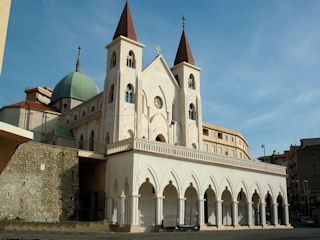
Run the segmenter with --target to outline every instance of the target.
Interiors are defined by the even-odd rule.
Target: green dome
[[[72,98],[77,99],[82,101],[86,101],[99,93],[99,91],[96,85],[90,77],[86,75],[76,71],[70,73],[61,80],[55,87],[53,91],[51,99],[51,103],[53,103],[61,98]]]

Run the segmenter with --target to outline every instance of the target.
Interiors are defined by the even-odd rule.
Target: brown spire
[[[113,39],[114,40],[120,36],[121,35],[131,39],[137,41],[137,39],[133,23],[129,5],[127,0],[124,8],[119,22],[115,33]]]
[[[185,30],[183,29],[179,45],[174,63],[174,65],[176,65],[182,62],[186,62],[190,64],[194,65],[194,61],[190,47],[185,33]]]

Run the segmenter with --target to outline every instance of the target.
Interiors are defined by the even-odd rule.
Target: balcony
[[[198,163],[202,163],[226,167],[249,170],[267,173],[277,175],[286,176],[286,167],[281,166],[277,165],[258,162],[231,157],[223,156],[190,148],[183,147],[144,139],[131,138],[122,141],[107,145],[107,155],[111,155],[119,153],[133,150],[136,152],[143,152],[152,153],[176,159]]]

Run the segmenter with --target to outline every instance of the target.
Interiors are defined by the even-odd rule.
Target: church
[[[3,107],[0,111],[0,120],[34,132],[34,142],[25,147],[18,148],[16,155],[0,175],[0,185],[6,183],[13,192],[20,196],[14,201],[0,200],[0,219],[8,215],[29,221],[96,220],[106,219],[118,228],[133,232],[177,226],[197,226],[206,230],[221,228],[265,228],[290,227],[285,167],[252,161],[248,153],[248,144],[239,132],[219,127],[202,121],[202,107],[200,91],[200,69],[195,63],[185,30],[183,27],[173,67],[169,67],[158,48],[156,57],[143,68],[142,61],[144,44],[138,42],[128,1],[127,0],[112,40],[106,47],[107,52],[106,73],[103,92],[99,93],[98,88],[90,77],[80,72],[80,57],[78,57],[75,71],[66,76],[52,89],[39,87],[26,90],[27,100]],[[39,165],[39,169],[27,173],[29,177],[41,185],[37,190],[33,189],[23,193],[10,182],[6,182],[5,177],[15,177],[29,167],[27,159],[21,172],[16,170],[26,152],[34,157],[34,167]],[[30,209],[41,209],[26,202],[29,196],[42,195],[43,188],[56,197],[57,203],[51,210],[47,210],[46,216],[22,215]],[[58,168],[66,181],[59,180],[62,187],[51,185],[42,176],[53,176]],[[45,152],[38,159],[29,149],[41,149],[38,153]],[[22,186],[27,186],[26,173],[21,181]],[[19,211],[11,210],[9,204],[19,206]],[[0,194],[9,197],[12,193],[2,190]],[[68,156],[73,159],[71,164],[65,160]]]

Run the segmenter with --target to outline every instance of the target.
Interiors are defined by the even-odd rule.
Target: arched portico
[[[191,183],[190,186],[186,189],[184,197],[185,197],[185,209],[184,224],[192,226],[194,226],[198,224],[198,215],[199,211],[198,206],[198,195],[196,190]]]
[[[266,224],[269,225],[274,224],[273,217],[274,213],[273,209],[273,205],[272,203],[273,201],[271,196],[269,192],[268,192],[266,196],[265,197],[265,214]]]
[[[238,194],[237,198],[238,206],[238,224],[241,225],[248,225],[248,221],[247,212],[248,214],[247,207],[247,200],[248,202],[246,195],[242,189],[241,190]]]
[[[216,201],[217,203],[216,195],[210,185],[209,188],[205,191],[204,198],[204,214],[205,224],[207,224],[209,226],[217,225],[216,216]]]
[[[261,204],[260,199],[260,198],[257,192],[255,190],[255,192],[252,196],[252,200],[251,198],[252,204],[252,224],[258,226],[256,225],[261,225],[260,207]]]
[[[283,197],[279,194],[277,198],[277,205],[278,219],[277,224],[283,225],[287,224],[285,222],[284,205],[284,202]]]
[[[226,226],[231,226],[232,224],[232,205],[231,207],[232,201],[232,196],[227,187],[223,192],[222,195],[221,200],[222,198],[222,224]]]
[[[168,226],[176,226],[178,222],[177,223],[178,215],[178,192],[176,188],[172,183],[172,181],[170,181],[168,185],[165,188],[163,192],[163,198],[164,196],[163,205],[163,218],[162,222],[163,226],[167,227]]]
[[[145,182],[140,186],[139,191],[139,196],[140,194],[138,206],[139,214],[139,225],[144,227],[155,226],[155,191],[154,187],[150,182],[148,177]]]

